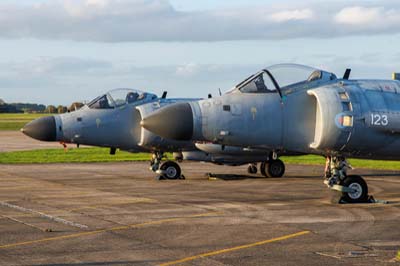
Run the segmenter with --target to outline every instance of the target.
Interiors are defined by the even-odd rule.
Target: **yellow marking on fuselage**
[[[164,263],[157,265],[160,266],[169,266],[179,264],[190,261],[198,259],[221,254],[249,248],[267,244],[269,243],[281,241],[301,236],[310,233],[310,231],[302,231],[297,233],[296,233],[279,237],[266,240],[253,243],[234,247],[230,248],[223,249],[206,253],[201,254],[189,257],[174,261]]]
[[[97,128],[99,128],[101,123],[101,119],[99,118],[98,118],[94,121],[96,121]]]
[[[19,246],[23,246],[32,244],[41,243],[59,240],[75,238],[85,236],[93,235],[101,233],[108,232],[124,230],[143,227],[149,225],[155,225],[170,222],[193,218],[204,217],[218,214],[218,212],[211,212],[207,213],[186,216],[173,218],[164,219],[155,221],[151,221],[138,224],[127,225],[116,227],[106,229],[102,229],[91,231],[72,234],[41,239],[14,243],[10,244],[0,245],[0,249],[5,249]]]
[[[252,107],[251,110],[253,120],[255,120],[257,112],[257,108],[256,107]]]

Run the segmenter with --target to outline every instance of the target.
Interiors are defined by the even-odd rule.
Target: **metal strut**
[[[157,172],[155,171],[159,170],[161,162],[164,156],[164,153],[160,151],[157,151],[153,153],[152,156],[150,163],[150,170],[154,172]]]
[[[341,185],[344,180],[347,176],[347,170],[352,169],[351,165],[347,162],[346,158],[342,156],[327,156],[326,158],[325,173],[325,180],[324,182],[329,188],[343,192],[353,192],[353,189],[346,187],[345,187]]]

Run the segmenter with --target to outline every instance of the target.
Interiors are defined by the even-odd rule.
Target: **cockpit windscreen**
[[[275,92],[279,89],[283,89],[320,80],[327,81],[336,79],[336,76],[332,73],[327,72],[303,65],[293,64],[277,64],[269,67],[251,76],[237,85],[235,89],[243,93],[262,93]]]
[[[146,99],[156,99],[157,97],[156,95],[149,93],[142,92],[137,90],[129,89],[116,89],[112,90],[105,94],[96,98],[87,105],[93,109],[110,109],[120,107],[127,104],[134,104],[142,101]]]
[[[241,85],[240,91],[244,93],[262,93],[275,92],[276,88],[268,74],[265,72],[260,72],[252,77],[252,78],[245,82]]]
[[[278,84],[282,88],[301,83],[308,82],[320,79],[322,75],[322,73],[320,70],[310,67],[302,65],[292,64],[277,64],[279,65],[274,65],[267,68],[267,69],[273,76]]]

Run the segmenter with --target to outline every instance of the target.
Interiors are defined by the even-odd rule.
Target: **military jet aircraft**
[[[117,149],[133,152],[149,152],[153,154],[150,168],[166,179],[175,179],[182,178],[181,169],[177,162],[169,160],[162,163],[165,152],[174,152],[174,156],[177,161],[184,160],[190,160],[210,162],[219,164],[236,165],[251,163],[248,170],[252,173],[256,173],[257,169],[254,163],[266,160],[265,150],[248,150],[236,147],[217,147],[211,144],[196,145],[190,141],[183,141],[169,140],[156,135],[140,126],[141,120],[156,110],[173,103],[194,101],[199,99],[166,99],[166,93],[160,98],[154,94],[130,89],[114,89],[96,98],[80,109],[69,113],[39,118],[25,125],[21,131],[32,138],[43,141],[52,141],[104,147],[110,147],[110,154],[115,154]],[[284,175],[284,168],[273,171],[261,167],[262,174],[277,177]]]
[[[207,142],[223,145],[237,146],[260,150],[264,149],[270,156],[269,162],[275,162],[276,158],[285,153],[315,154],[325,156],[327,160],[325,171],[325,183],[329,188],[340,191],[345,202],[366,202],[369,197],[367,184],[361,176],[346,174],[350,167],[345,158],[388,159],[400,160],[400,82],[396,80],[349,80],[351,69],[347,69],[342,79],[332,73],[306,66],[289,64],[281,64],[268,67],[252,75],[234,87],[229,93],[215,98],[170,105],[153,113],[142,121],[143,127],[165,138],[184,141]]]

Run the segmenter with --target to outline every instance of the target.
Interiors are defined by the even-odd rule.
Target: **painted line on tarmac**
[[[24,212],[32,213],[44,218],[46,218],[55,222],[61,223],[67,225],[80,228],[81,229],[86,229],[89,227],[86,225],[84,225],[70,221],[54,216],[49,215],[32,209],[26,208],[16,205],[11,204],[6,202],[0,202],[0,206],[8,207],[14,209]]]
[[[5,249],[15,247],[22,246],[39,243],[75,238],[85,236],[93,235],[101,233],[125,230],[135,228],[139,228],[151,225],[155,225],[160,224],[177,221],[193,218],[197,218],[210,216],[214,215],[221,214],[221,212],[211,212],[199,214],[180,217],[164,219],[160,220],[146,222],[138,224],[127,225],[123,226],[115,227],[107,229],[101,229],[97,230],[78,233],[73,234],[41,239],[29,241],[15,243],[3,245],[0,246],[0,249]]]
[[[267,244],[280,241],[286,240],[288,239],[297,237],[311,233],[310,231],[302,231],[296,233],[279,237],[266,240],[253,243],[234,247],[210,252],[192,256],[174,261],[164,263],[157,265],[160,266],[169,266],[179,264],[190,261],[196,260],[196,259],[208,257],[221,254],[249,248]]]
[[[86,209],[99,209],[103,208],[112,207],[116,206],[133,204],[146,203],[157,203],[158,201],[153,199],[147,198],[136,198],[138,199],[131,200],[127,200],[115,203],[95,204],[78,207],[67,209],[66,210],[66,211],[71,212],[73,212]]]
[[[8,219],[14,222],[16,222],[33,228],[37,229],[41,231],[46,232],[46,229],[40,227],[23,221],[16,219],[16,218],[4,215],[1,215],[0,219],[1,218]]]
[[[66,212],[75,212],[88,209],[94,209],[98,210],[101,206],[99,205],[95,206],[95,205],[91,206],[86,206],[74,208],[69,209],[65,209]]]

